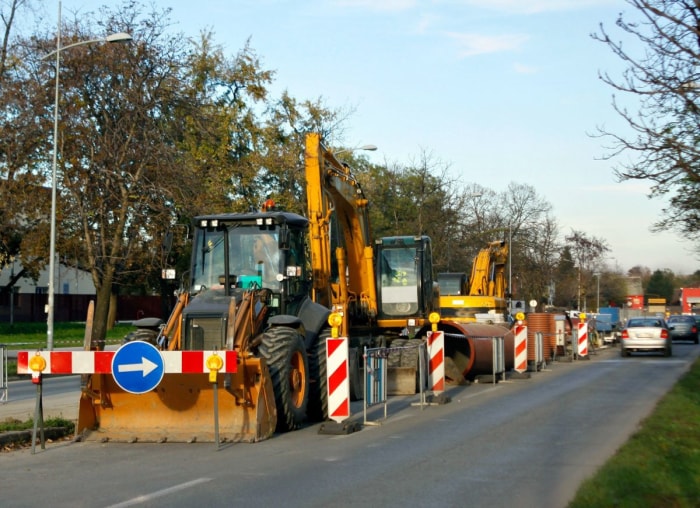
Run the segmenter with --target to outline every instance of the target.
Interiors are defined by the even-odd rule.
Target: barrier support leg
[[[39,373],[39,378],[37,384],[37,392],[33,425],[32,442],[32,454],[35,454],[35,448],[37,433],[37,425],[39,422],[40,428],[40,437],[41,449],[45,450],[45,434],[44,429],[43,406],[42,376]]]

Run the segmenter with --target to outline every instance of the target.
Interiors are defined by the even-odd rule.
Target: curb
[[[0,432],[0,448],[4,447],[8,445],[31,443],[33,431],[33,429],[28,430],[12,431]],[[54,440],[62,438],[68,435],[71,431],[66,427],[49,427],[44,429],[44,438]],[[37,429],[37,437],[40,438],[40,429]]]

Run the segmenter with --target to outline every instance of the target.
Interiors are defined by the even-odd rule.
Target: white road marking
[[[117,504],[112,505],[107,508],[123,508],[140,504],[186,489],[199,484],[208,482],[213,480],[210,478],[199,478],[194,480],[181,484],[154,492],[149,494],[145,494]]]

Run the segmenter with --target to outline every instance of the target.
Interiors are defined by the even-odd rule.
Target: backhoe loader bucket
[[[209,382],[209,374],[165,374],[156,388],[144,394],[135,394],[124,391],[109,374],[95,374],[91,376],[81,395],[76,435],[85,440],[132,442],[216,442],[215,417],[218,413],[219,437],[220,442],[257,442],[271,437],[275,430],[277,418],[274,395],[268,369],[264,359],[256,358],[247,358],[239,364],[237,374],[217,374],[217,386],[218,412],[215,405],[214,384]]]

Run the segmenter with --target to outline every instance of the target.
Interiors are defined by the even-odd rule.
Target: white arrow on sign
[[[142,363],[130,364],[118,365],[118,372],[132,372],[143,371],[143,377],[145,377],[151,372],[158,367],[158,365],[144,357],[142,357]]]

